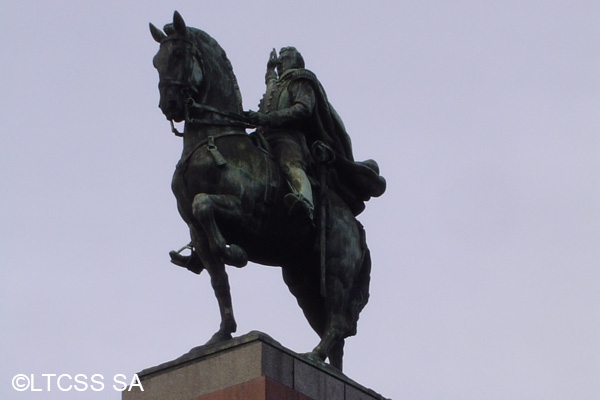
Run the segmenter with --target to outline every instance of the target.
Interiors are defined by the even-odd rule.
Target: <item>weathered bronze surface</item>
[[[284,281],[297,300],[311,326],[322,339],[308,356],[323,361],[328,357],[331,364],[341,370],[344,339],[356,333],[359,314],[368,301],[371,263],[363,227],[355,218],[364,208],[364,202],[383,193],[386,185],[375,161],[354,162],[350,140],[341,120],[328,101],[324,90],[314,74],[304,68],[304,62],[296,48],[286,48],[272,52],[267,63],[266,90],[258,111],[243,112],[241,96],[232,67],[224,51],[215,40],[203,31],[187,26],[179,13],[175,12],[172,24],[165,25],[163,32],[150,23],[151,35],[161,46],[153,61],[159,73],[160,108],[169,121],[185,122],[182,134],[173,127],[174,134],[183,137],[183,151],[173,176],[172,185],[180,214],[189,227],[191,239],[189,256],[171,251],[172,262],[198,274],[205,269],[209,273],[221,314],[221,326],[207,344],[230,340],[236,328],[225,264],[243,268],[249,261],[282,268]],[[249,127],[258,127],[251,135],[245,132]]]

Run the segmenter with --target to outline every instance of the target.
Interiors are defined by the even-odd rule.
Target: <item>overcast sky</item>
[[[264,90],[264,70],[271,49],[294,44],[303,54],[308,68],[317,74],[353,139],[356,159],[376,158],[389,185],[384,197],[371,200],[359,218],[365,226],[373,260],[371,299],[360,318],[357,336],[346,340],[345,374],[392,399],[591,400],[600,398],[600,4],[596,1],[295,1],[4,1],[0,15],[2,35],[0,74],[0,239],[1,399],[120,399],[119,392],[15,392],[10,381],[17,374],[82,374],[124,375],[173,359],[208,340],[219,324],[218,308],[206,272],[199,276],[169,264],[168,251],[188,243],[188,230],[177,213],[169,182],[182,147],[158,108],[158,77],[150,61],[159,48],[148,32],[148,21],[162,28],[177,8],[189,25],[205,30],[226,49],[240,85],[245,109],[255,109]],[[280,269],[251,265],[243,269],[228,268],[239,335],[259,329],[294,351],[307,352],[319,342],[281,278]]]

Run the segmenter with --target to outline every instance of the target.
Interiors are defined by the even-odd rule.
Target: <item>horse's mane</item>
[[[197,44],[203,54],[203,58],[206,60],[207,56],[219,65],[219,67],[232,84],[234,93],[235,95],[237,111],[242,112],[242,98],[237,79],[233,71],[233,67],[224,50],[218,43],[217,41],[205,32],[196,28],[188,27],[188,32],[193,34],[195,36]]]
[[[210,78],[214,80],[218,79],[225,80],[233,86],[230,89],[233,93],[235,97],[235,107],[237,112],[241,112],[243,108],[241,94],[237,80],[233,71],[233,67],[224,50],[215,39],[205,32],[197,28],[187,26],[187,33],[202,54],[203,66],[204,71]],[[174,31],[172,24],[165,25],[165,32],[170,33]],[[210,76],[212,73],[216,76]]]

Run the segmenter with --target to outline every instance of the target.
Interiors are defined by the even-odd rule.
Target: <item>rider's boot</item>
[[[290,213],[300,215],[308,219],[311,224],[314,225],[314,207],[311,184],[305,172],[301,168],[295,167],[291,167],[289,170],[290,175],[288,180],[291,190],[284,198],[284,202]]]

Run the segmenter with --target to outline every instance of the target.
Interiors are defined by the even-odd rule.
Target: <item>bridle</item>
[[[166,87],[175,87],[179,89],[186,100],[184,103],[184,119],[185,123],[209,126],[222,126],[248,128],[256,127],[251,124],[246,117],[240,114],[220,110],[214,107],[202,104],[196,102],[194,98],[200,94],[198,84],[197,86],[193,80],[194,65],[196,61],[204,77],[204,73],[202,59],[202,54],[200,50],[193,41],[182,35],[174,35],[166,37],[161,41],[161,45],[166,42],[176,40],[185,42],[191,46],[191,56],[186,57],[186,61],[189,60],[183,67],[182,80],[174,79],[161,79],[159,83],[159,89]],[[223,117],[222,119],[202,118],[203,119],[195,118],[190,115],[192,111],[208,112]],[[183,137],[183,133],[176,129],[172,119],[170,119],[171,129],[172,133],[179,137]]]
[[[178,87],[187,92],[191,91],[198,94],[198,90],[192,81],[194,65],[195,60],[200,67],[202,74],[204,74],[202,66],[202,55],[199,48],[197,47],[195,43],[184,36],[177,35],[165,37],[161,42],[161,46],[165,43],[171,41],[177,41],[184,42],[190,45],[191,51],[191,57],[186,57],[186,61],[189,60],[183,67],[184,68],[183,73],[184,80],[170,79],[162,79],[159,83],[159,89],[167,86]]]

